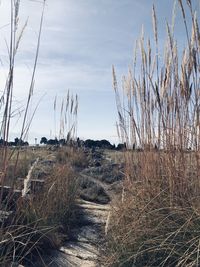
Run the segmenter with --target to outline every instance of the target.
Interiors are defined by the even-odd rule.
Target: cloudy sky
[[[126,74],[128,67],[132,60],[134,44],[140,33],[143,24],[145,31],[145,35],[152,38],[151,10],[153,2],[157,10],[160,43],[164,42],[165,34],[165,21],[170,20],[173,7],[173,0],[70,0],[47,0],[46,4],[39,56],[35,80],[34,94],[31,106],[32,112],[38,102],[42,98],[32,123],[29,136],[32,141],[34,137],[40,138],[41,136],[54,137],[55,133],[53,103],[56,95],[59,101],[66,96],[68,89],[79,96],[78,129],[78,134],[81,138],[108,139],[114,142],[117,138],[115,124],[117,119],[114,95],[112,88],[112,63],[115,67],[119,83],[122,75]],[[23,109],[28,92],[34,60],[40,19],[42,8],[41,1],[21,0],[19,19],[19,30],[28,18],[28,24],[23,35],[16,60],[14,84],[14,108]],[[6,43],[9,43],[9,31],[10,1],[2,0],[0,7],[0,83],[2,90],[7,72],[8,56]],[[184,42],[184,31],[179,8],[178,7],[176,21],[176,35],[180,45]],[[11,136],[17,135],[20,127],[20,121],[17,114],[12,120]],[[199,0],[192,0],[193,4],[199,9]]]

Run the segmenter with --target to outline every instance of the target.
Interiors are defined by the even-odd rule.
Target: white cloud
[[[153,0],[61,0],[46,0],[45,14],[36,76],[34,102],[36,102],[46,92],[43,105],[39,110],[42,110],[42,115],[36,117],[37,123],[32,124],[35,128],[39,124],[38,130],[32,128],[33,132],[49,131],[52,126],[52,118],[49,116],[51,108],[50,104],[55,95],[63,96],[68,88],[82,94],[86,91],[88,98],[96,91],[97,101],[102,101],[102,107],[96,105],[94,100],[90,104],[90,110],[87,109],[90,100],[82,97],[81,103],[83,115],[79,115],[83,121],[80,122],[80,135],[109,136],[115,135],[115,129],[113,128],[115,113],[114,106],[110,92],[112,91],[112,84],[111,65],[115,64],[119,81],[121,74],[126,71],[127,67],[131,61],[134,42],[138,35],[141,29],[141,25],[144,24],[148,36],[151,35],[151,7]],[[37,42],[38,32],[42,8],[42,4],[34,1],[21,0],[20,17],[19,30],[29,16],[28,26],[25,30],[16,60],[14,92],[14,100],[19,102],[15,105],[21,105],[25,101],[30,82]],[[6,46],[5,39],[9,42],[9,31],[10,1],[6,0],[2,0],[0,7],[0,60],[4,63],[0,68],[0,92],[4,88],[4,84],[7,71],[8,61],[8,54]],[[172,5],[171,1],[165,0],[160,1],[156,0],[155,3],[158,7],[159,28],[163,31],[162,22],[171,15]],[[104,108],[107,96],[112,103]],[[181,30],[179,30],[179,37],[182,36]],[[161,31],[161,42],[164,35]],[[103,92],[100,98],[98,92]],[[96,115],[91,117],[91,112]],[[97,124],[101,121],[100,128]],[[178,22],[178,29],[181,27]],[[84,124],[89,126],[84,128]],[[103,117],[104,121],[100,118]],[[105,120],[106,128],[104,125]]]

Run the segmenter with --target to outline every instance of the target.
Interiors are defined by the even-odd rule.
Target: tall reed
[[[200,221],[199,210],[199,202],[200,188],[199,177],[200,163],[199,159],[200,143],[200,97],[199,93],[200,83],[200,36],[197,13],[193,8],[192,1],[183,2],[179,0],[179,5],[185,27],[186,45],[183,49],[175,39],[174,24],[166,23],[166,41],[162,51],[159,46],[159,38],[156,13],[154,5],[152,11],[154,42],[149,39],[145,39],[143,31],[140,38],[136,43],[133,66],[123,78],[122,89],[118,89],[116,74],[113,66],[113,84],[119,116],[118,131],[121,139],[126,143],[129,150],[125,153],[126,161],[126,176],[124,181],[125,195],[122,203],[117,203],[117,209],[113,213],[113,223],[111,227],[109,244],[112,257],[108,257],[108,266],[132,266],[133,262],[137,266],[199,266],[199,225]],[[186,13],[186,5],[188,9],[189,17]],[[191,22],[191,31],[189,27],[189,18]]]
[[[0,98],[0,106],[3,116],[0,127],[0,137],[5,141],[0,149],[2,153],[2,160],[0,172],[0,212],[1,220],[0,229],[0,266],[11,266],[13,260],[20,261],[35,247],[37,247],[38,242],[50,231],[52,231],[52,227],[46,226],[38,227],[38,221],[33,221],[29,223],[26,223],[26,219],[23,213],[26,209],[26,205],[20,205],[20,203],[15,203],[14,207],[9,207],[9,203],[12,196],[12,189],[9,197],[3,200],[4,187],[10,171],[10,166],[15,160],[14,169],[14,174],[16,174],[19,161],[19,149],[9,149],[8,143],[10,132],[11,120],[13,120],[13,96],[15,93],[15,86],[14,81],[16,65],[16,56],[27,24],[27,20],[21,29],[19,27],[19,16],[21,1],[19,0],[10,0],[10,38],[8,42],[9,67],[5,87]],[[45,4],[45,0],[42,3],[42,11],[35,55],[30,85],[27,91],[27,99],[22,119],[21,132],[18,140],[25,138],[30,126],[34,113],[32,115],[30,120],[28,120],[28,115],[31,99],[33,95],[35,78],[40,45],[40,41],[42,29]],[[2,217],[2,213],[14,214],[9,222],[5,223]],[[14,198],[12,202],[16,202]]]
[[[10,123],[12,118],[13,106],[13,95],[15,91],[14,84],[15,65],[15,61],[18,49],[25,29],[27,24],[27,20],[23,26],[20,30],[18,26],[19,24],[19,20],[20,0],[10,0],[10,12],[11,10],[10,19],[10,28],[9,53],[9,69],[4,91],[1,97],[1,109],[3,109],[3,119],[1,125],[0,135],[5,142],[3,146],[3,168],[1,172],[2,173],[1,178],[1,185],[4,185],[4,181],[6,176],[8,165],[9,160],[13,153],[8,157],[8,147],[7,143],[9,138],[10,128]],[[21,140],[26,137],[26,136],[31,124],[33,116],[31,118],[28,122],[27,118],[28,113],[31,99],[33,95],[35,78],[40,45],[40,40],[41,36],[44,13],[45,4],[45,0],[43,2],[43,7],[42,11],[36,50],[35,57],[29,89],[28,90],[28,94],[25,108],[22,120],[20,139]],[[19,150],[17,153],[15,168],[16,169],[18,162],[19,154]]]
[[[62,99],[61,105],[60,108],[60,120],[59,135],[59,139],[66,139],[68,143],[71,140],[75,140],[77,137],[77,128],[78,118],[77,120],[78,114],[78,104],[79,106],[78,100],[78,96],[76,93],[75,97],[68,89],[67,96],[67,97]],[[54,111],[56,114],[57,98],[55,98],[54,105]]]

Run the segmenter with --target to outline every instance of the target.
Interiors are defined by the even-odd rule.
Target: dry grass
[[[0,179],[1,188],[0,193],[0,210],[4,212],[10,211],[9,200],[7,204],[3,200],[4,184],[10,184],[13,188],[15,185],[15,179],[17,175],[22,176],[26,175],[29,167],[29,160],[26,158],[22,159],[20,156],[20,149],[10,150],[7,144],[9,137],[11,123],[13,110],[13,96],[15,92],[14,78],[16,65],[15,61],[19,46],[27,23],[20,29],[19,26],[19,20],[20,0],[10,1],[11,6],[10,19],[10,40],[6,43],[8,43],[9,64],[7,77],[4,90],[0,100],[0,106],[3,116],[1,121],[0,134],[1,138],[5,141],[1,150]],[[40,240],[35,236],[40,236],[48,232],[44,229],[36,227],[37,222],[33,222],[30,224],[23,223],[24,221],[22,212],[19,212],[20,205],[15,203],[13,208],[14,208],[15,215],[9,223],[1,223],[0,230],[1,235],[0,242],[0,265],[3,266],[9,265],[11,261],[15,261],[15,259],[25,256],[28,250],[33,246],[33,242],[30,240]],[[20,138],[21,140],[25,138],[34,114],[31,117],[30,121],[27,120],[27,116],[29,111],[30,102],[33,94],[35,75],[40,44],[40,39],[42,27],[45,2],[44,1],[40,24],[38,40],[37,41],[37,46],[30,84],[25,108],[22,119],[23,121],[21,128]],[[20,164],[17,163],[20,159]]]
[[[64,164],[68,163],[69,164],[75,168],[79,169],[87,167],[88,165],[89,160],[81,148],[71,147],[70,147],[64,146],[66,147],[61,147],[56,153],[56,158],[58,162]]]
[[[200,230],[199,225],[200,221],[199,192],[199,184],[197,172],[199,170],[195,164],[195,154],[177,152],[173,155],[163,152],[129,152],[129,165],[131,156],[132,158],[131,170],[130,165],[127,173],[129,180],[124,180],[124,191],[122,201],[115,206],[110,224],[110,230],[108,235],[109,243],[109,252],[107,262],[108,266],[130,266],[134,263],[138,266],[186,266],[192,262],[195,265],[198,260],[198,244],[200,236]],[[184,184],[180,178],[184,175],[187,182]],[[183,166],[183,161],[188,164],[184,170]],[[169,182],[173,179],[174,181],[173,185]]]
[[[39,149],[33,152],[32,151],[20,148],[20,146],[13,148],[8,147],[7,142],[9,138],[11,121],[13,118],[13,97],[15,90],[14,78],[16,65],[15,60],[20,43],[27,23],[19,30],[19,20],[20,0],[15,1],[10,1],[11,5],[10,28],[10,39],[8,42],[9,62],[8,73],[4,91],[0,99],[0,108],[3,115],[0,131],[0,136],[5,142],[0,149],[0,183],[1,187],[0,194],[0,211],[7,212],[12,212],[11,216],[0,224],[0,266],[11,266],[11,262],[20,263],[25,259],[34,261],[34,255],[41,255],[43,251],[53,246],[58,246],[68,231],[73,217],[72,211],[74,206],[76,194],[76,187],[75,174],[72,165],[78,164],[81,156],[77,155],[70,162],[66,159],[60,163],[56,162],[54,167],[51,171],[45,178],[45,183],[41,192],[34,194],[24,194],[15,202],[10,193],[9,200],[2,201],[4,192],[2,188],[6,185],[10,185],[14,190],[18,185],[16,178],[25,178],[34,160],[39,157],[40,159],[49,156],[47,151]],[[60,114],[60,136],[67,135],[67,140],[71,140],[76,133],[78,102],[78,97],[72,97],[68,91],[67,98],[61,103]],[[36,50],[33,65],[30,86],[27,91],[27,99],[22,118],[21,132],[19,138],[21,140],[25,139],[37,108],[30,115],[30,105],[34,91],[35,77],[39,52],[45,4],[45,0],[40,2],[42,3],[42,11]],[[13,202],[12,208],[8,203]],[[56,102],[53,107],[56,109]],[[69,157],[69,154],[65,156]]]
[[[31,209],[34,212],[37,219],[45,221],[47,225],[54,225],[57,227],[61,226],[61,227],[65,226],[68,227],[72,218],[71,214],[72,214],[75,203],[76,194],[77,188],[76,179],[76,175],[71,165],[65,164],[67,165],[62,165],[58,164],[58,165],[54,167],[52,173],[48,175],[45,179],[45,184],[43,190],[36,195],[32,200],[30,204],[32,206]]]
[[[200,222],[200,208],[199,203],[200,187],[199,178],[200,162],[199,151],[200,145],[199,96],[200,78],[199,74],[200,68],[199,52],[200,48],[200,37],[197,16],[192,7],[192,1],[187,1],[187,6],[193,28],[189,31],[185,13],[186,5],[180,0],[179,5],[182,14],[186,32],[186,48],[181,51],[174,37],[173,26],[166,25],[167,29],[166,43],[163,52],[163,58],[159,53],[159,43],[156,13],[153,6],[153,23],[155,46],[148,39],[146,43],[143,34],[137,43],[133,67],[123,81],[122,92],[119,92],[115,73],[113,68],[114,87],[118,109],[119,119],[118,131],[120,136],[129,148],[133,147],[140,150],[125,152],[126,162],[126,177],[124,183],[124,189],[121,203],[117,203],[112,216],[108,241],[108,256],[106,260],[107,266],[154,266],[199,266]],[[138,62],[140,66],[140,74],[135,70]],[[122,93],[124,102],[119,98]],[[139,60],[136,58],[139,52]]]
[[[31,149],[27,148],[16,148],[21,151],[17,152],[19,151],[12,152],[17,149],[15,148],[8,148],[8,157],[10,157],[10,158],[7,164],[7,169],[6,171],[4,185],[8,186],[17,187],[17,178],[25,178],[32,163],[36,158],[38,156]],[[3,169],[3,165],[2,152],[4,148],[0,148],[0,167],[1,171]],[[18,161],[16,166],[16,160]]]
[[[39,257],[50,248],[58,248],[67,237],[75,218],[74,210],[78,187],[74,165],[72,166],[69,155],[66,159],[67,163],[56,162],[49,166],[47,161],[46,165],[36,167],[32,174],[36,180],[39,172],[44,172],[44,183],[41,188],[30,195],[28,194],[18,199],[14,209],[14,215],[5,223],[1,225],[0,256],[0,263],[4,264],[9,263],[12,259],[17,262],[23,262],[35,257]],[[46,160],[45,151],[44,151],[35,154],[42,154]],[[9,210],[9,206],[5,204],[6,210]],[[55,152],[53,152],[54,158],[56,157]],[[47,156],[49,152],[47,149],[46,154]]]

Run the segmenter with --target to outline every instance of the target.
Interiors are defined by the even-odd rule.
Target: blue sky
[[[119,83],[123,74],[126,74],[129,65],[132,61],[134,44],[140,34],[142,25],[144,26],[145,35],[152,38],[151,8],[153,3],[156,7],[158,20],[159,38],[160,43],[164,43],[165,33],[165,21],[171,19],[174,0],[100,0],[47,0],[46,3],[44,20],[34,93],[31,109],[33,111],[38,100],[43,96],[31,126],[29,136],[32,141],[34,137],[39,138],[44,135],[50,138],[50,131],[54,137],[54,117],[53,104],[55,96],[60,100],[66,96],[68,89],[79,96],[78,129],[78,134],[81,138],[106,139],[117,142],[117,135],[115,125],[117,118],[114,95],[112,88],[112,63],[115,67]],[[20,26],[29,18],[17,56],[14,89],[14,106],[23,108],[30,81],[36,44],[42,5],[37,1],[21,0],[20,19]],[[0,57],[2,64],[0,68],[0,85],[3,86],[7,68],[7,56],[5,40],[9,41],[9,4],[9,0],[2,0],[0,7]],[[176,36],[181,46],[185,40],[185,34],[179,8],[177,8],[176,27]],[[20,127],[20,118],[17,124],[16,116],[12,122],[11,136],[17,135]],[[191,2],[199,9],[199,1],[195,0]]]

